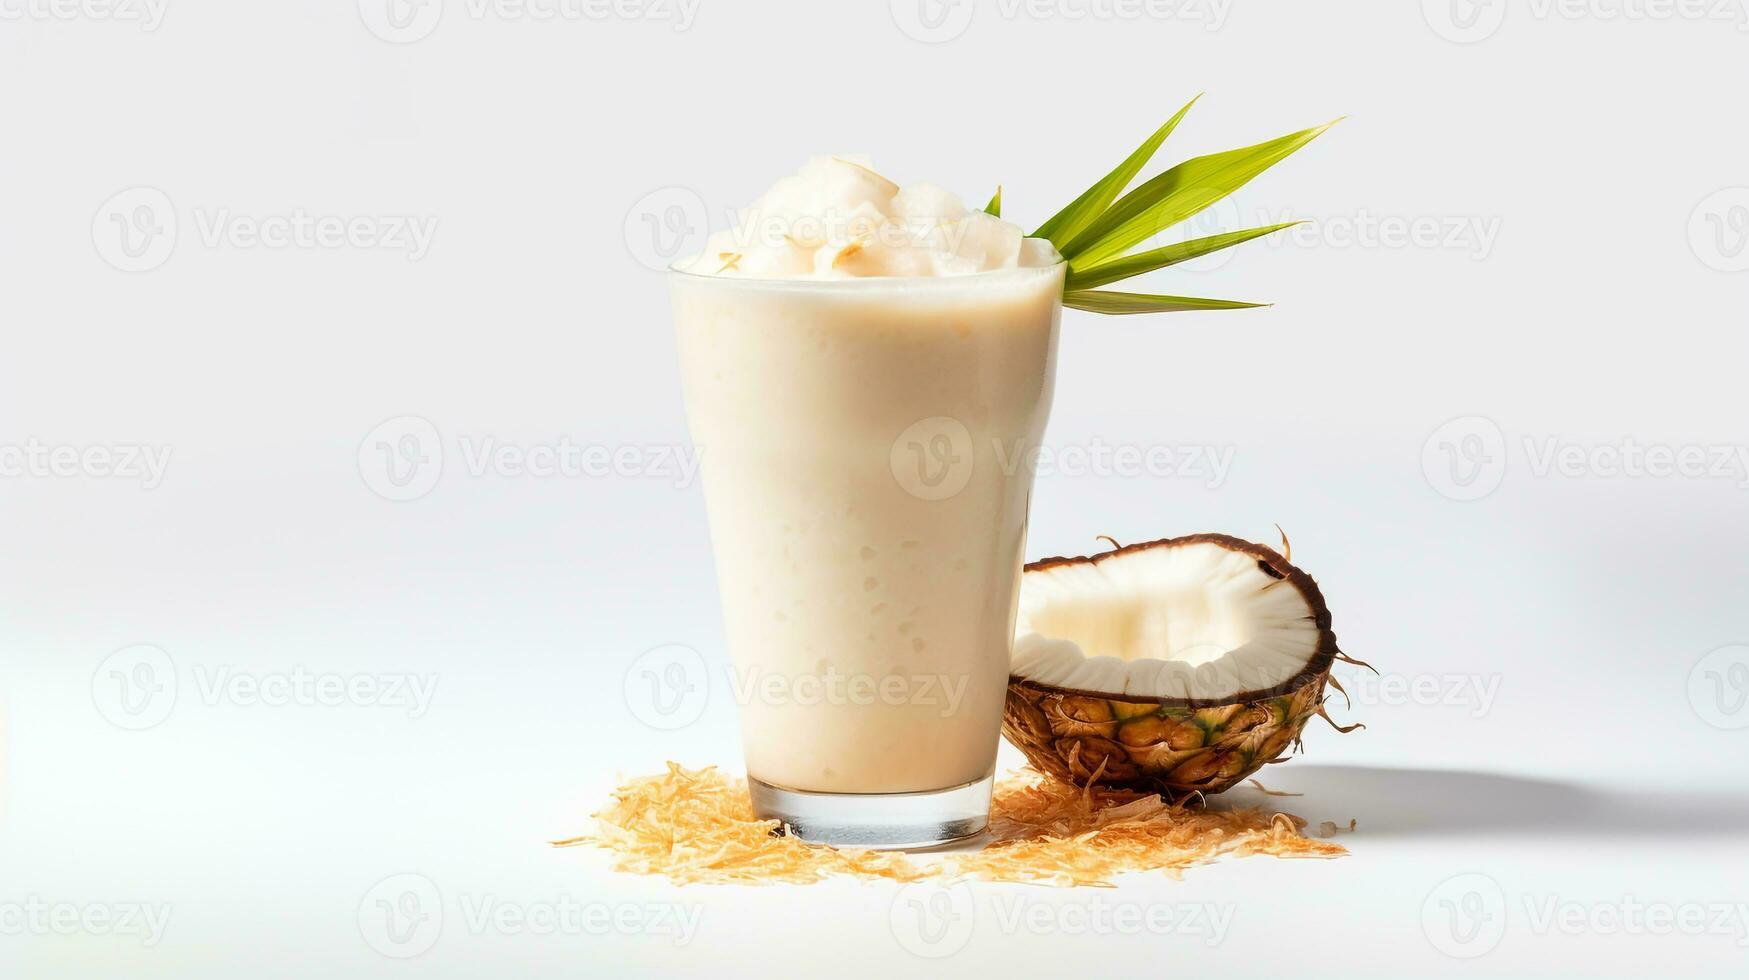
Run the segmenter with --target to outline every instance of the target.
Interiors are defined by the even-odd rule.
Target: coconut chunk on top
[[[796,174],[780,179],[751,207],[736,215],[734,228],[711,236],[703,252],[677,261],[676,268],[697,274],[739,278],[824,280],[960,276],[1021,267],[1046,269],[1063,261],[1049,240],[1025,238],[1020,226],[966,206],[958,196],[935,184],[917,183],[901,187],[874,171],[866,156],[838,155],[811,158]]]

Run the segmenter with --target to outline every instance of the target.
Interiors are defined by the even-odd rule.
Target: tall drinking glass
[[[689,425],[698,447],[749,779],[756,810],[806,840],[870,847],[924,846],[977,834],[986,825],[1006,685],[1034,462],[1051,403],[1064,265],[949,277],[765,280],[671,272],[671,291]]]

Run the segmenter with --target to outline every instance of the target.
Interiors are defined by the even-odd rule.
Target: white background
[[[0,1],[0,463],[0,972],[18,976],[945,975],[1442,975],[1470,969],[1538,976],[1742,971],[1749,913],[1705,908],[1745,901],[1749,687],[1744,367],[1749,253],[1749,132],[1741,124],[1749,48],[1740,5],[1245,2],[1161,6],[760,2],[582,8],[571,18],[434,0],[397,26],[375,2],[169,0],[164,8]],[[809,889],[686,888],[607,872],[602,855],[542,843],[582,831],[618,776],[656,771],[665,759],[740,768],[701,498],[696,484],[643,459],[687,446],[660,263],[814,152],[869,152],[895,179],[939,181],[979,203],[1001,182],[1009,215],[1031,227],[1109,167],[1190,95],[1208,90],[1162,158],[1240,146],[1347,113],[1353,117],[1209,215],[1218,228],[1307,216],[1310,228],[1156,277],[1159,291],[1276,301],[1270,310],[1117,320],[1067,312],[1050,444],[1069,465],[1038,478],[1031,556],[1209,529],[1273,542],[1277,522],[1327,593],[1344,648],[1380,666],[1386,681],[1351,685],[1365,732],[1308,731],[1305,755],[1265,774],[1312,821],[1359,819],[1348,859],[1310,864],[1251,859],[1097,891],[981,886],[935,895],[840,881]],[[271,685],[296,673],[435,682],[426,710],[364,691],[332,704],[268,703],[213,679]],[[639,454],[614,475],[532,476],[468,460],[485,441],[528,450],[570,443]],[[673,643],[698,652],[713,690],[664,716],[636,697],[645,651]],[[1075,468],[1076,453],[1124,445],[1232,454],[1225,477]],[[473,918],[481,906],[534,912],[566,901],[618,914],[618,928],[533,936]],[[138,902],[171,910],[159,940],[28,916],[42,902],[98,916]],[[248,232],[299,213],[353,223],[354,241],[260,244]],[[94,446],[171,453],[161,477],[110,473]],[[1628,444],[1708,462],[1701,470],[1619,472]],[[432,232],[424,252],[369,238],[407,216]],[[1180,914],[1175,930],[1103,930],[1105,915]],[[403,901],[424,923],[390,935],[378,900]],[[390,472],[379,440],[443,465]],[[684,942],[662,932],[670,902],[699,917]],[[1676,917],[1666,935],[1639,929],[1636,904]]]

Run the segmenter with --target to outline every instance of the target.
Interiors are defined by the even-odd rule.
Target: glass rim
[[[1060,256],[1054,264],[1039,266],[1016,266],[948,276],[873,276],[836,279],[808,278],[783,278],[724,276],[685,269],[682,265],[694,261],[700,253],[694,253],[670,264],[665,271],[668,276],[685,281],[707,281],[712,283],[761,289],[836,292],[887,290],[918,291],[982,285],[997,281],[1042,278],[1067,269],[1068,261]]]

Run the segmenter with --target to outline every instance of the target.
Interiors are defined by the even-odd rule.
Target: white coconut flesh
[[[1302,676],[1319,654],[1322,635],[1314,602],[1296,583],[1265,569],[1257,555],[1208,540],[1124,549],[1091,559],[1038,563],[1023,574],[1011,671],[1018,678],[1046,686],[1115,697],[1225,703],[1279,690]]]

